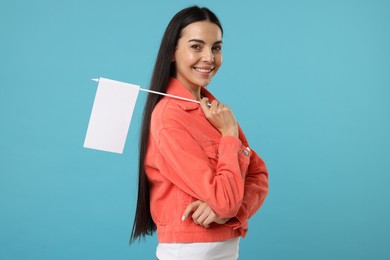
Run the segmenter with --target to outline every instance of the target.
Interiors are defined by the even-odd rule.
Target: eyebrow
[[[187,42],[195,42],[205,44],[205,41],[197,39],[192,39]],[[218,44],[222,44],[222,41],[215,41],[217,42],[213,43],[213,45]]]

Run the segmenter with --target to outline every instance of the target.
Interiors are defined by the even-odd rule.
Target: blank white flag
[[[84,147],[105,151],[118,153],[122,153],[124,148],[129,127],[133,112],[139,92],[140,86],[104,78],[100,78],[91,114],[86,136],[84,143]]]

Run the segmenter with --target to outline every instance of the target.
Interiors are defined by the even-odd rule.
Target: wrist
[[[233,136],[238,138],[238,130],[234,129],[227,129],[229,130],[221,131],[221,135],[224,136]]]

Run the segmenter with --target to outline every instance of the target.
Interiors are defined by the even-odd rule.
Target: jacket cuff
[[[235,230],[239,228],[242,228],[246,230],[248,227],[247,219],[247,215],[244,208],[242,207],[241,207],[237,215],[231,219],[227,222],[224,224],[226,225],[233,228],[233,230]]]
[[[251,149],[243,144],[241,140],[233,136],[223,136],[220,141],[219,148],[219,153],[220,155],[227,151],[234,151],[241,155],[245,157],[250,157],[252,153]]]

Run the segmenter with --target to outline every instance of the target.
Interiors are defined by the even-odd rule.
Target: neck
[[[187,88],[191,93],[195,100],[200,101],[201,99],[201,87],[197,87],[196,89],[192,89],[191,87],[191,89]]]
[[[201,86],[198,86],[194,85],[183,79],[178,77],[175,77],[175,79],[179,81],[192,95],[195,100],[200,101],[201,99]]]

